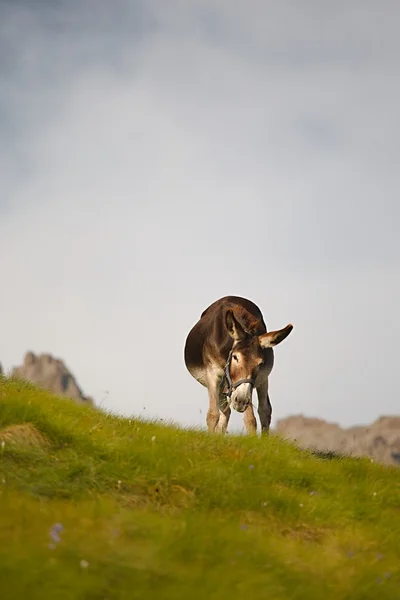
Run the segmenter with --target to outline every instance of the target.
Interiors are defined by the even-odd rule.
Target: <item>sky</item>
[[[396,0],[281,1],[239,0],[0,0],[0,297],[1,317],[0,360],[6,371],[22,362],[25,351],[48,352],[64,360],[82,387],[102,407],[117,413],[170,420],[185,426],[204,426],[208,393],[184,369],[183,351],[186,335],[208,305],[222,296],[233,294],[252,299],[261,308],[269,330],[293,323],[294,331],[275,351],[275,365],[269,380],[274,421],[295,414],[324,418],[344,426],[370,423],[381,415],[400,414],[399,392],[400,194],[400,6]],[[232,416],[232,430],[242,428],[242,415]]]

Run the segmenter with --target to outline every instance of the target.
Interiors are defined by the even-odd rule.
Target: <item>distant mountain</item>
[[[94,406],[94,402],[91,398],[84,395],[75,378],[62,360],[55,358],[49,354],[44,354],[36,355],[32,352],[27,352],[22,365],[13,369],[11,375],[28,381],[48,390],[52,393],[70,398],[79,403],[86,404]]]
[[[278,421],[274,432],[287,439],[293,440],[301,446],[324,452],[331,452],[359,457],[364,456],[370,457],[378,462],[395,465],[400,465],[400,416],[382,416],[369,426],[355,426],[348,428],[341,428],[339,425],[315,418],[308,418],[301,415],[287,417]]]

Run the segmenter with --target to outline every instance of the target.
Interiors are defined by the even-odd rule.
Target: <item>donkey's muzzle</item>
[[[233,392],[231,399],[231,407],[239,413],[243,413],[251,403],[252,394],[253,390],[253,385],[252,381],[244,380]],[[244,384],[242,389],[242,384]]]
[[[231,405],[233,409],[240,413],[244,413],[247,408],[250,404],[250,402],[246,403],[236,403],[232,402],[232,405]]]

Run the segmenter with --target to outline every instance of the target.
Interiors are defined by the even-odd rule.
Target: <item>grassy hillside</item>
[[[0,379],[0,596],[1,600],[112,599],[270,599],[399,599],[400,591],[400,470],[372,464],[369,460],[341,459],[323,460],[275,438],[220,437],[111,416],[57,398],[26,384]]]

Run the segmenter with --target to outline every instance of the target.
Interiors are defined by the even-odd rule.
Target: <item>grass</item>
[[[0,596],[1,600],[112,599],[253,599],[334,600],[399,599],[400,580],[400,470],[371,463],[368,459],[332,458],[326,461],[273,436],[267,439],[232,436],[221,437],[134,419],[123,419],[55,397],[28,384],[4,379],[0,379]]]

